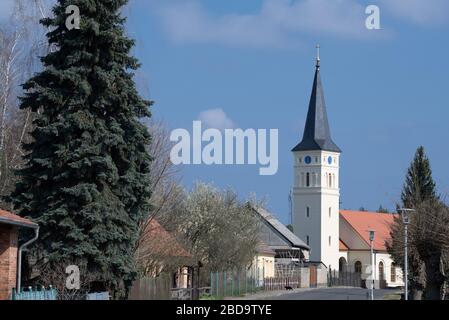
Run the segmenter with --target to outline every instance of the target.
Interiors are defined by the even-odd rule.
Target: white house
[[[385,242],[389,236],[389,226],[393,221],[393,215],[381,213],[349,211],[340,210],[339,168],[341,150],[332,140],[328,121],[324,96],[320,75],[320,59],[317,58],[316,69],[303,138],[292,150],[294,158],[294,176],[292,212],[294,233],[310,247],[310,261],[323,263],[328,269],[357,271],[362,273],[362,279],[366,279],[371,273],[370,269],[371,261],[369,234],[369,230],[375,230],[374,253],[373,258],[375,263],[374,278],[377,284],[392,286],[401,286],[403,282],[400,268],[394,265],[392,260],[386,251]]]

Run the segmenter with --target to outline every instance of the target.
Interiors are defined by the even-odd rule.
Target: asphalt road
[[[368,290],[359,288],[324,288],[322,289],[316,289],[300,292],[295,292],[287,294],[280,295],[275,297],[266,298],[272,300],[367,300],[367,294]],[[390,294],[395,292],[394,290],[384,289],[374,290],[376,300],[382,300],[385,295]]]

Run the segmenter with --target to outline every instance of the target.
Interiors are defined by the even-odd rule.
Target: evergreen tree
[[[426,200],[436,199],[435,183],[432,177],[432,173],[429,160],[425,154],[424,149],[421,145],[416,152],[413,161],[408,170],[401,197],[402,202],[404,207],[408,208],[412,208]]]
[[[35,250],[49,264],[63,261],[82,261],[87,267],[89,274],[101,288],[115,290],[127,287],[136,275],[134,252],[139,224],[150,209],[148,201],[151,194],[149,179],[149,166],[152,159],[145,150],[151,138],[141,119],[150,116],[150,101],[146,101],[139,96],[133,78],[133,71],[139,67],[137,60],[130,55],[134,42],[126,37],[124,27],[125,19],[120,16],[120,10],[129,0],[58,0],[53,9],[54,17],[42,20],[42,24],[51,30],[47,35],[49,44],[56,50],[41,59],[45,69],[24,83],[25,94],[21,99],[21,109],[32,109],[35,117],[31,143],[25,145],[27,167],[18,172],[21,178],[10,198],[20,215],[29,217],[38,223],[42,230]],[[65,12],[68,5],[77,5],[82,16],[80,29],[68,30],[65,25],[67,17]]]

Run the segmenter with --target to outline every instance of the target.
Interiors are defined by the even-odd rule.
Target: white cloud
[[[222,109],[219,108],[215,109],[211,109],[200,112],[198,119],[202,122],[203,126],[209,128],[213,128],[221,130],[234,128],[235,126],[234,122],[230,119]]]
[[[449,22],[449,0],[381,0],[382,7],[384,7],[393,15],[404,20],[421,25],[436,26],[443,25]]]
[[[365,8],[355,0],[264,0],[259,11],[251,14],[236,14],[212,15],[196,0],[183,0],[185,1],[153,2],[155,11],[164,30],[172,40],[178,43],[211,43],[250,47],[296,47],[302,45],[300,35],[324,35],[351,38],[361,38],[373,36],[365,27]]]

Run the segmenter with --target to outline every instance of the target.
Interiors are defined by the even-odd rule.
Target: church
[[[373,259],[374,270],[373,274],[376,287],[394,287],[403,286],[402,272],[400,267],[396,266],[386,250],[385,243],[389,238],[390,228],[394,218],[394,214],[360,211],[340,210],[340,180],[339,176],[340,156],[342,151],[332,139],[326,108],[323,88],[320,75],[320,58],[318,52],[311,96],[302,140],[292,149],[294,164],[294,175],[292,193],[292,222],[294,234],[306,243],[309,248],[309,261],[319,264],[330,270],[358,272],[362,274],[362,279],[368,279],[371,275],[371,259]],[[373,254],[371,258],[371,250],[370,231],[374,231]]]

